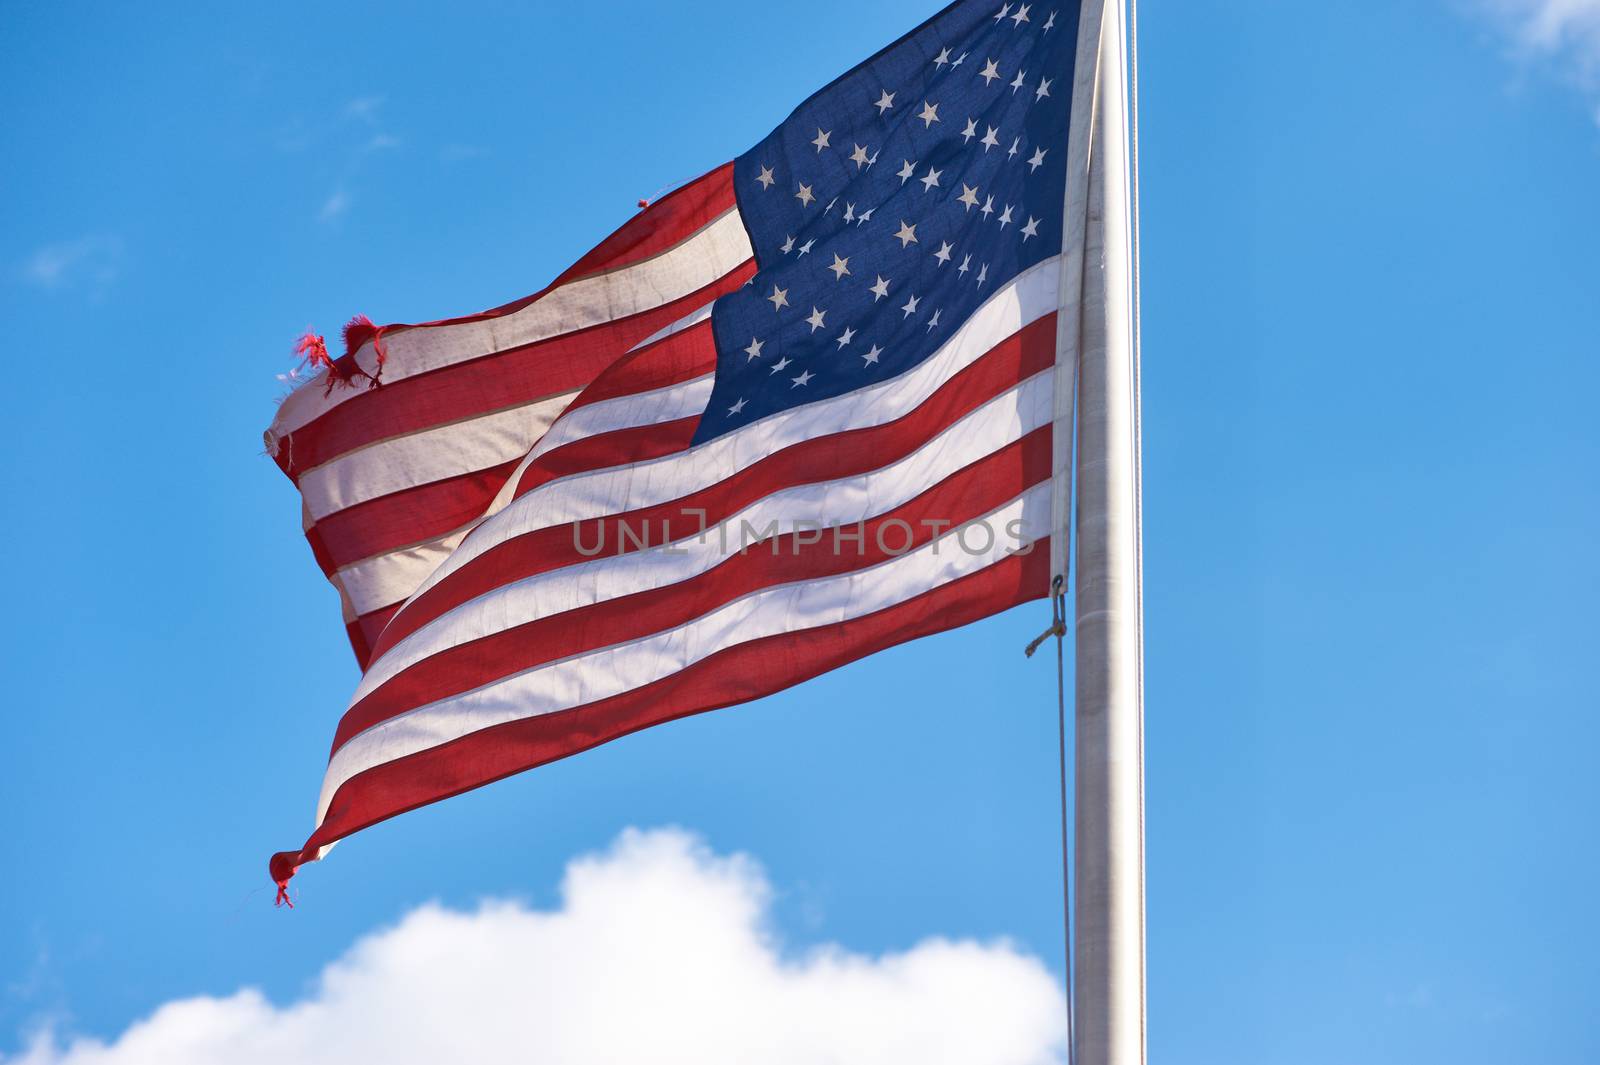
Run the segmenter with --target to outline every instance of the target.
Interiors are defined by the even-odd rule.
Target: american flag
[[[338,839],[394,815],[664,721],[757,698],[902,641],[965,624],[1050,593],[1052,527],[1058,524],[1055,360],[1078,4],[959,1],[814,95],[752,150],[649,206],[536,296],[465,319],[357,330],[350,353],[286,398],[267,436],[268,450],[302,493],[304,525],[318,562],[341,594],[349,636],[364,673],[336,731],[310,840],[271,861],[279,886]]]

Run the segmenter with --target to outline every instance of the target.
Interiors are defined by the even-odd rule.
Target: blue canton
[[[778,129],[734,162],[736,198],[754,249],[758,272],[745,287],[718,300],[712,314],[718,362],[712,396],[696,430],[697,444],[782,410],[837,395],[899,375],[932,355],[998,287],[1061,249],[1067,137],[1078,17],[1077,3],[994,4],[960,0],[803,103]]]

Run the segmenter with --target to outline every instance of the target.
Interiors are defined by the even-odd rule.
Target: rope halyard
[[[1071,897],[1071,858],[1069,828],[1070,810],[1067,783],[1067,747],[1064,660],[1066,582],[1064,575],[1056,575],[1051,582],[1052,625],[1025,647],[1025,655],[1030,658],[1044,641],[1053,636],[1056,641],[1058,703],[1058,735],[1060,796],[1065,988],[1068,1024],[1068,1064],[1076,1065],[1076,1028],[1073,1003],[1073,967]]]
[[[1044,641],[1053,636],[1059,641],[1066,633],[1064,613],[1064,595],[1057,590],[1064,585],[1064,579],[1059,575],[1052,579],[1052,610],[1053,618],[1051,626],[1031,641],[1024,649],[1025,656],[1031,658]]]

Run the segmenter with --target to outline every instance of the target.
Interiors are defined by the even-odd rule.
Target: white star
[[[925,193],[935,187],[939,187],[939,181],[942,171],[936,170],[930,167],[928,173],[921,180],[925,188]]]
[[[804,184],[799,184],[798,190],[795,196],[802,204],[802,206],[809,206],[815,199],[812,187]]]
[[[906,159],[901,170],[897,172],[897,176],[901,179],[902,185],[914,175],[915,163]]]
[[[985,80],[987,86],[1000,77],[996,62],[991,59],[988,60],[984,69],[979,76]]]
[[[769,374],[775,374],[790,365],[791,361],[787,357],[783,357],[769,369]]]
[[[1022,22],[1029,21],[1028,13],[1030,9],[1030,5],[1024,3],[1012,17],[1015,25],[1019,27]]]
[[[895,94],[884,90],[879,100],[875,105],[880,112],[880,116],[892,107]]]
[[[878,362],[878,356],[882,353],[882,349],[875,344],[863,355],[864,365],[870,365]]]
[[[960,66],[967,57],[968,53],[964,52],[956,58],[952,64],[952,69]]]
[[[919,301],[919,296],[911,295],[905,305],[901,308],[904,313],[904,317],[908,318],[916,312]]]
[[[855,221],[854,210],[854,203],[847,203],[847,205],[843,220],[847,223]]]
[[[1010,11],[1011,5],[1008,1],[1002,7],[998,13],[994,17],[994,19],[997,23],[1005,19]]]
[[[825,148],[830,146],[829,139],[831,135],[831,131],[824,131],[818,127],[817,137],[811,143],[815,146],[818,153]]]
[[[835,341],[841,349],[851,343],[856,332],[851,328],[847,327]]]
[[[768,189],[775,183],[774,173],[771,167],[761,166],[759,176],[755,179],[764,189]]]
[[[976,121],[970,117],[966,125],[961,134],[964,143],[970,142],[971,138],[976,136]]]
[[[875,208],[869,208],[868,210],[858,215],[856,220],[858,224],[865,224],[872,214]]]
[[[938,105],[929,103],[925,99],[923,111],[916,116],[925,122],[925,129],[930,128],[934,122],[940,121],[937,111]]]
[[[970,268],[971,255],[966,255],[958,267],[958,274],[963,276]]]
[[[774,293],[765,299],[773,303],[776,311],[788,305],[787,294],[788,290],[782,289],[774,284]]]
[[[1037,227],[1040,221],[1030,215],[1027,223],[1022,230],[1024,243],[1029,238],[1038,235]]]
[[[837,203],[837,196],[836,198],[831,199],[824,209],[824,214],[830,213],[831,211]]]
[[[1024,87],[1025,71],[1019,70],[1018,76],[1010,85],[1014,93],[1018,90]]]
[[[808,239],[798,250],[797,258],[806,254],[811,250],[816,240],[814,239]]]
[[[987,281],[987,264],[982,264],[979,274],[976,280],[978,286],[980,286]]]
[[[798,387],[806,385],[813,375],[808,371],[803,371],[802,374],[794,378],[792,387]]]
[[[938,326],[942,309],[936,309],[926,325],[929,332]]]
[[[950,62],[950,49],[945,47],[933,61],[936,68],[941,68]]]
[[[970,186],[962,183],[963,191],[957,202],[964,204],[969,212],[972,207],[978,206],[977,199],[978,187]]]
[[[993,197],[988,195],[980,211],[986,218],[993,213]]]
[[[870,290],[874,295],[874,303],[888,295],[889,281],[878,274],[875,285],[871,286]]]
[[[1013,223],[1012,212],[1012,205],[1007,204],[1003,212],[998,220],[999,224],[1002,229],[1008,224]]]
[[[1036,148],[1035,152],[1028,162],[1030,168],[1030,172],[1036,171],[1039,166],[1043,164],[1044,158],[1046,154],[1046,150],[1041,148]]]
[[[939,260],[941,266],[947,264],[951,256],[953,249],[952,245],[947,242],[941,242],[940,248],[935,252],[934,257]]]
[[[1020,143],[1020,137],[1016,137],[1007,152],[1007,158],[1013,158],[1018,154]]]
[[[1053,28],[1057,12],[1052,11],[1046,22],[1042,28],[1042,32],[1047,32]]]
[[[841,257],[835,253],[833,257],[834,261],[828,269],[835,273],[836,280],[842,280],[842,277],[850,273],[848,266],[848,257]]]
[[[1050,97],[1049,88],[1052,83],[1052,79],[1043,79],[1035,94],[1036,100]]]
[[[745,405],[745,401],[742,397],[733,405],[728,410],[729,415],[735,415],[741,412]]]
[[[765,343],[753,337],[750,345],[744,350],[748,357],[748,360],[752,361],[760,356]]]
[[[787,254],[791,252],[795,245],[795,237],[792,235],[788,235],[786,241],[781,247],[781,251],[783,254]]]
[[[903,219],[899,230],[895,235],[896,238],[901,240],[903,249],[911,243],[918,242],[915,233],[915,225],[909,224]]]
[[[998,146],[997,130],[994,126],[989,126],[985,135],[980,141],[985,147],[986,152],[992,148]]]
[[[811,332],[813,333],[824,326],[825,312],[819,309],[814,306],[811,314],[806,320],[811,327]]]

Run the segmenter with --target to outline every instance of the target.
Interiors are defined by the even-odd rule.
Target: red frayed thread
[[[311,371],[327,370],[325,396],[336,387],[352,385],[357,375],[367,378],[370,387],[379,387],[387,352],[381,340],[384,328],[374,324],[367,316],[358,314],[342,329],[346,355],[336,360],[331,357],[323,336],[308,329],[296,342],[293,351],[302,359],[300,366]],[[377,372],[369,373],[355,360],[354,353],[367,341],[373,342]],[[298,371],[290,374],[291,378],[298,376]]]
[[[288,891],[288,880],[277,881],[277,893],[274,905],[280,907],[287,905],[291,910],[295,907],[290,897]]]
[[[323,336],[314,332],[309,329],[296,341],[293,351],[303,362],[314,369],[318,369],[332,366],[332,361]]]
[[[365,342],[373,341],[379,369],[384,364],[385,355],[380,342],[382,328],[375,325],[365,314],[356,314],[343,328],[343,337],[346,355],[352,356]]]

